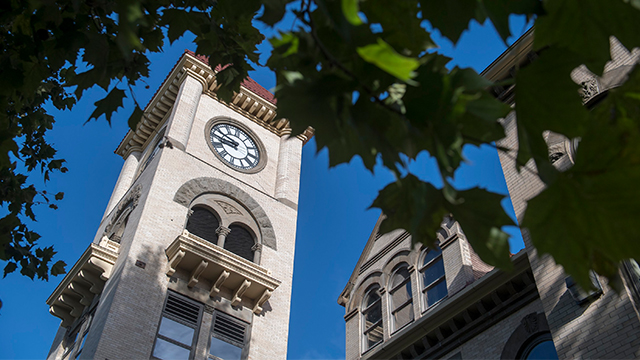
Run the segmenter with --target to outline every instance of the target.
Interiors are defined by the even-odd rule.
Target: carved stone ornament
[[[217,235],[221,235],[225,237],[229,235],[231,231],[229,228],[222,226],[220,226],[217,230],[216,228],[216,233]]]
[[[222,207],[226,214],[235,214],[242,215],[242,214],[237,208],[230,204],[226,202],[219,200],[215,200],[216,203]]]
[[[210,314],[213,314],[215,310],[216,309],[212,306],[207,304],[204,304],[204,311]]]
[[[257,243],[255,244],[251,247],[252,252],[253,251],[262,251],[262,249],[263,245],[259,243]]]
[[[583,100],[583,102],[586,102],[593,97],[599,93],[599,86],[598,81],[596,77],[594,77],[582,82],[581,83],[582,88],[581,89],[581,93]]]
[[[276,234],[267,214],[258,203],[248,193],[236,186],[223,180],[209,177],[202,177],[200,178],[192,179],[183,184],[178,190],[174,197],[174,201],[183,206],[188,207],[196,197],[202,194],[209,193],[215,193],[222,194],[231,198],[246,207],[257,222],[262,238],[262,243],[268,247],[277,250]]]
[[[531,313],[524,317],[521,322],[526,332],[530,334],[537,332],[539,329],[538,319],[538,315],[535,313]]]
[[[142,185],[138,185],[131,190],[129,192],[120,202],[110,221],[105,228],[103,236],[110,236],[114,229],[117,229],[119,225],[123,222],[126,217],[138,204],[141,195]]]

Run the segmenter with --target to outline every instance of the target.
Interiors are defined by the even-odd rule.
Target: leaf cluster
[[[583,64],[599,76],[610,59],[610,37],[615,37],[629,49],[640,46],[640,13],[636,2],[585,0],[406,0],[401,2],[380,0],[305,0],[295,11],[299,26],[270,39],[274,49],[267,65],[276,72],[279,115],[288,118],[296,132],[310,124],[315,128],[318,148],[329,148],[331,166],[349,161],[359,155],[370,171],[378,161],[398,175],[398,180],[381,191],[372,206],[381,208],[387,217],[381,229],[403,228],[411,232],[414,240],[432,245],[443,216],[452,216],[461,224],[470,243],[486,263],[503,267],[509,266],[508,236],[501,228],[512,223],[500,205],[501,196],[478,188],[466,190],[455,189],[451,180],[463,160],[462,150],[465,145],[492,144],[506,136],[499,121],[515,108],[517,119],[519,148],[517,154],[506,153],[522,167],[533,158],[536,174],[548,187],[530,202],[523,221],[540,253],[548,253],[584,286],[589,286],[588,272],[591,268],[615,281],[617,265],[623,259],[640,256],[640,247],[630,240],[636,235],[631,217],[640,212],[640,201],[635,184],[636,125],[638,120],[636,91],[640,78],[631,75],[624,87],[611,92],[608,99],[591,112],[583,105],[579,87],[571,78],[571,72]],[[481,23],[490,20],[504,41],[510,36],[509,16],[516,13],[535,21],[534,60],[526,67],[512,69],[516,104],[502,104],[488,91],[495,85],[470,69],[447,68],[448,59],[437,54],[426,21],[455,43],[472,20]],[[575,167],[562,173],[552,165],[543,135],[549,131],[581,140]],[[408,173],[407,159],[413,159],[423,150],[435,157],[444,186],[439,189]],[[618,236],[621,230],[628,236]]]
[[[4,271],[5,275],[19,268],[22,274],[47,280],[49,274],[64,274],[64,263],[59,261],[49,268],[49,264],[55,253],[51,247],[39,248],[34,244],[40,236],[29,229],[27,221],[35,221],[34,206],[42,204],[55,209],[62,193],[50,200],[45,191],[38,190],[30,179],[32,171],[40,171],[47,182],[53,172],[67,172],[64,161],[56,156],[56,149],[45,139],[56,120],[46,111],[45,103],[63,111],[71,109],[87,89],[97,85],[106,91],[106,96],[95,103],[96,108],[87,121],[104,117],[110,123],[115,112],[122,107],[125,98],[132,97],[136,105],[128,123],[134,129],[143,113],[132,92],[132,87],[149,75],[149,52],[160,52],[167,38],[171,43],[188,31],[195,34],[199,53],[211,54],[210,63],[228,65],[218,75],[224,89],[219,95],[227,101],[251,68],[248,61],[257,61],[256,45],[265,38],[252,24],[253,18],[263,5],[258,1],[247,1],[240,7],[233,1],[187,0],[100,0],[88,1],[66,0],[33,0],[29,1],[4,1],[0,5],[0,105],[0,205],[6,214],[0,221],[0,260],[8,261]]]

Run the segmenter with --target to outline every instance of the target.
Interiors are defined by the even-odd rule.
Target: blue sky
[[[313,139],[303,149],[298,225],[289,339],[289,359],[344,359],[344,309],[337,304],[337,298],[345,285],[379,215],[378,210],[368,208],[380,189],[393,180],[392,174],[378,166],[373,174],[367,171],[358,157],[348,163],[329,169],[326,149],[317,153]],[[65,197],[57,211],[42,208],[37,210],[38,221],[31,226],[43,236],[39,246],[54,245],[58,252],[57,259],[66,260],[69,269],[92,240],[124,161],[113,152],[128,130],[126,120],[132,108],[132,103],[125,104],[126,109],[115,115],[111,127],[103,120],[85,123],[94,108],[93,103],[106,94],[100,89],[91,89],[71,112],[53,112],[58,121],[48,137],[58,150],[58,155],[67,160],[68,174],[56,174],[44,187],[50,193],[65,191]],[[60,321],[48,313],[45,301],[63,277],[51,278],[49,282],[34,281],[14,273],[0,280],[0,297],[4,304],[0,314],[0,359],[40,359],[46,356]],[[437,37],[441,52],[453,58],[452,64],[482,70],[504,51],[505,47],[492,27],[472,23],[470,30],[463,35],[457,47]],[[470,146],[463,151],[469,161],[456,172],[456,184],[461,187],[481,186],[506,195],[506,186],[495,150],[488,147],[480,149]],[[147,82],[149,89],[143,84],[134,90],[140,104],[146,104],[185,49],[195,50],[195,45],[183,37],[160,54],[151,55],[151,75]],[[439,181],[434,161],[424,153],[411,166],[411,172],[426,180]],[[275,86],[275,76],[266,69],[262,68],[250,75],[268,90]],[[523,247],[517,228],[506,229],[517,236],[511,245],[514,252]],[[511,28],[519,35],[525,30],[524,22],[517,18]],[[267,52],[269,47],[265,40],[260,50]],[[507,199],[502,205],[511,208]]]

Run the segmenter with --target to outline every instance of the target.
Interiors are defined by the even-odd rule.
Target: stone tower
[[[276,120],[275,100],[272,94],[248,78],[230,104],[217,99],[216,71],[211,71],[206,58],[185,52],[152,99],[135,131],[130,130],[116,151],[125,161],[95,239],[49,298],[50,312],[63,320],[49,354],[48,359],[286,359],[295,240],[301,151],[311,132],[292,137],[286,120]]]

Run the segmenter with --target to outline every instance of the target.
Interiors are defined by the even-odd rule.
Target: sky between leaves
[[[289,337],[288,359],[344,359],[344,309],[335,302],[347,281],[379,215],[379,210],[367,210],[378,191],[393,180],[392,175],[378,166],[373,175],[365,169],[359,158],[329,170],[327,150],[316,155],[315,142],[311,141],[303,148],[296,251]],[[128,129],[126,119],[129,109],[114,115],[111,127],[103,120],[82,125],[94,110],[93,102],[105,95],[101,89],[89,90],[72,112],[52,112],[58,119],[50,137],[70,170],[68,174],[57,174],[44,188],[51,193],[62,191],[66,193],[58,211],[38,209],[38,221],[32,227],[44,237],[39,241],[43,247],[53,243],[58,251],[57,259],[64,259],[70,268],[93,239],[123,162],[121,158],[113,153]],[[60,321],[48,313],[45,301],[63,277],[52,277],[49,282],[34,281],[15,273],[0,281],[0,298],[3,302],[0,319],[0,359],[45,359]],[[464,33],[457,47],[439,37],[435,37],[442,53],[453,58],[451,65],[471,67],[480,72],[506,49],[492,25],[484,26],[472,22],[470,31]],[[463,153],[469,161],[456,172],[455,183],[461,188],[469,188],[477,185],[506,195],[506,186],[495,150],[488,147],[480,149],[468,146]],[[189,38],[182,38],[160,54],[151,56],[151,77],[147,80],[148,90],[143,83],[134,89],[136,97],[141,104],[146,104],[185,49],[196,50]],[[435,174],[435,161],[423,153],[410,167],[411,173],[440,186],[440,176]],[[275,86],[275,76],[267,69],[259,68],[250,75],[268,90]],[[523,245],[517,228],[510,228],[512,252],[520,250]],[[512,17],[511,26],[513,34],[521,34],[527,29],[523,19]],[[281,28],[289,29],[292,19],[286,17]],[[266,40],[261,46],[261,51],[268,52],[269,46]],[[501,203],[513,213],[509,199]],[[132,108],[131,102],[124,107]],[[273,31],[266,29],[268,35]]]

